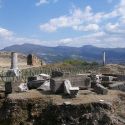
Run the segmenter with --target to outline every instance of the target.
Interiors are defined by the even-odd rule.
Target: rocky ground
[[[81,90],[79,94],[76,98],[69,98],[63,95],[54,95],[50,93],[45,93],[38,91],[34,90],[30,90],[30,91],[22,93],[15,94],[11,94],[5,99],[1,99],[0,108],[0,125],[125,125],[125,93],[120,91],[110,90],[107,95],[98,95],[88,90]]]

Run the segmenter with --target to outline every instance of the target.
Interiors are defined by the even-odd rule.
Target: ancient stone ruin
[[[120,74],[106,74],[99,72],[93,73],[78,73],[74,75],[70,74],[70,71],[68,74],[63,71],[56,70],[52,70],[50,74],[46,74],[42,72],[40,74],[29,76],[26,81],[27,82],[22,82],[20,78],[22,74],[19,74],[19,76],[15,75],[16,80],[6,82],[4,89],[1,86],[0,91],[0,124],[3,125],[125,125],[125,92],[125,84],[124,80],[125,76]],[[14,52],[13,55],[11,67],[11,71],[17,69],[17,56]]]
[[[36,56],[32,54],[29,54],[27,57],[27,65],[38,66],[42,65],[42,60],[41,60]]]

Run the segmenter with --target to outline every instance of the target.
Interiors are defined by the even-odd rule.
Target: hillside
[[[68,59],[81,59],[89,61],[95,61],[102,62],[102,54],[104,50],[106,53],[106,61],[109,63],[123,63],[121,64],[125,63],[125,48],[99,48],[94,46],[88,45],[86,45],[82,47],[72,47],[64,46],[50,47],[38,45],[30,44],[24,44],[20,45],[15,45],[4,48],[2,51],[14,51],[26,54],[33,53],[35,54],[46,61],[47,62],[51,63],[56,62],[62,61]]]

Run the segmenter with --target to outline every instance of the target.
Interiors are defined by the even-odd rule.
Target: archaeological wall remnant
[[[40,66],[42,63],[42,61],[36,56],[32,54],[29,54],[27,57],[27,65],[28,65],[37,66],[35,65]]]

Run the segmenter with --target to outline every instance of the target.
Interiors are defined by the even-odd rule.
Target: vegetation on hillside
[[[79,66],[97,66],[100,65],[96,62],[89,62],[82,60],[78,60],[74,59],[76,60],[70,59],[68,60],[66,60],[62,63],[65,65]]]

